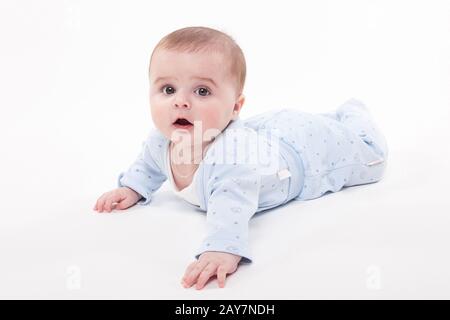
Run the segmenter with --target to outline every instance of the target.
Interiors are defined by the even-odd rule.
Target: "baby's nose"
[[[183,108],[190,108],[190,105],[189,104],[185,102],[186,103],[175,103],[175,107],[180,108],[180,107]]]

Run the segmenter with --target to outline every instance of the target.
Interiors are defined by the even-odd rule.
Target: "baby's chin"
[[[194,132],[194,130],[176,129],[171,131],[169,136],[167,137],[172,143],[182,145],[187,147],[197,145],[206,145],[210,143],[215,140],[215,137],[208,136],[203,133],[199,132]]]
[[[202,133],[198,134],[196,131],[194,134],[194,128],[193,126],[189,128],[181,128],[173,127],[172,125],[172,127],[167,138],[173,143],[179,143],[187,146],[202,143]]]

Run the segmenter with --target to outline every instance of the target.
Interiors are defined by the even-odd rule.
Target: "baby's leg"
[[[349,174],[343,186],[351,186],[369,183],[379,181],[382,177],[386,169],[388,153],[388,149],[386,139],[376,125],[367,107],[361,102],[355,99],[350,99],[336,109],[335,113],[338,124],[341,129],[344,136],[351,140],[351,148],[348,152],[347,157],[351,159],[352,165],[348,167],[350,175]],[[332,177],[337,172],[330,172]]]
[[[361,101],[354,99],[350,99],[336,109],[336,114],[337,120],[341,122],[346,128],[348,128],[357,134],[364,142],[372,147],[376,153],[386,161],[388,154],[388,149],[386,139],[378,128],[373,119],[368,108]]]

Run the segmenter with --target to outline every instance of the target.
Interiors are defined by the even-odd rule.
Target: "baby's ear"
[[[240,112],[242,108],[245,101],[245,97],[242,93],[238,98],[235,104],[233,112],[234,116],[237,117],[237,116]]]

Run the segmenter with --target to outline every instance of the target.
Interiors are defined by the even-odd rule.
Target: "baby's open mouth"
[[[174,126],[182,128],[186,128],[192,126],[193,124],[191,122],[184,118],[178,118],[173,124]]]

